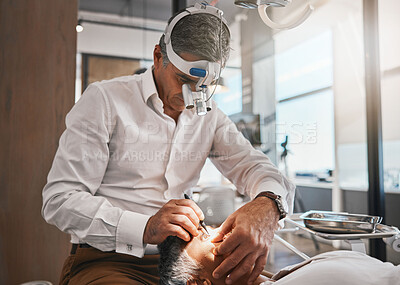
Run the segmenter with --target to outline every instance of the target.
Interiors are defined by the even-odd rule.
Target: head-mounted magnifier
[[[192,91],[189,84],[184,84],[182,87],[182,93],[186,109],[190,109],[195,108],[197,115],[204,115],[211,110],[211,97],[209,89],[209,85],[218,79],[222,70],[221,63],[204,60],[194,61],[187,61],[181,58],[179,55],[175,53],[172,46],[171,37],[174,26],[185,16],[203,13],[214,15],[221,20],[221,32],[222,30],[222,22],[228,27],[226,20],[222,17],[223,13],[220,9],[209,5],[196,3],[194,7],[190,7],[173,18],[173,19],[166,28],[165,33],[164,41],[166,45],[166,50],[168,58],[172,64],[182,72],[186,74],[199,79],[195,87],[195,91]],[[222,52],[222,47],[219,48]]]

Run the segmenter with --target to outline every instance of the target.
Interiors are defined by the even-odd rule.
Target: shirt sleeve
[[[211,160],[220,172],[234,183],[239,193],[246,195],[253,199],[261,192],[266,191],[270,191],[282,197],[285,209],[289,213],[293,213],[293,206],[295,186],[284,176],[264,153],[253,148],[249,141],[239,132],[234,124],[221,110],[217,109],[217,123],[212,148],[209,156]]]
[[[56,226],[62,231],[77,236],[79,240],[103,251],[115,250],[119,252],[129,254],[139,257],[144,255],[143,233],[149,217],[141,214],[123,210],[113,206],[105,197],[95,196],[101,184],[109,161],[109,151],[108,144],[111,137],[113,126],[110,105],[106,96],[96,85],[91,84],[66,117],[66,129],[60,139],[58,148],[49,174],[47,183],[43,190],[43,198],[42,215],[47,222]]]

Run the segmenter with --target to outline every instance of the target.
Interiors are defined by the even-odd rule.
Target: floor
[[[281,268],[303,261],[303,259],[288,249],[280,243],[274,240],[273,245],[273,253],[270,252],[269,259],[265,269],[266,270],[272,273],[278,272]],[[316,249],[313,240],[305,236],[292,233],[284,233],[278,235],[293,245],[299,250],[311,257],[324,252],[335,250],[335,249],[332,245],[320,242],[317,242],[320,249]],[[272,257],[273,261],[271,262]]]

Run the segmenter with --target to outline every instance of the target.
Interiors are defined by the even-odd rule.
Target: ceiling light
[[[83,31],[84,29],[82,25],[82,24],[81,20],[79,20],[77,25],[76,26],[76,31],[79,33]]]
[[[272,21],[269,17],[267,13],[267,7],[275,7],[284,8],[293,1],[291,0],[234,0],[235,5],[244,8],[253,9],[257,8],[260,16],[264,23],[270,27],[274,29],[290,29],[296,27],[305,21],[310,15],[314,9],[312,5],[307,5],[306,9],[302,13],[298,18],[293,20],[288,23],[284,24],[279,24]]]

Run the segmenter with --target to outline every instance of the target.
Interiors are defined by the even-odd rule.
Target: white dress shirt
[[[214,105],[214,109],[205,116],[199,117],[191,110],[186,110],[181,113],[177,123],[163,112],[163,104],[158,95],[151,69],[143,74],[116,78],[91,84],[66,117],[66,129],[60,139],[58,149],[48,176],[48,182],[43,191],[43,203],[42,214],[47,222],[55,225],[63,231],[71,235],[71,243],[87,243],[103,251],[112,251],[142,257],[146,246],[143,242],[143,234],[148,219],[153,215],[170,199],[182,199],[185,191],[196,185],[201,170],[208,156],[219,170],[236,185],[239,192],[253,198],[261,191],[271,191],[282,196],[291,207],[295,188],[281,174],[265,155],[255,150],[236,128],[229,118]]]

